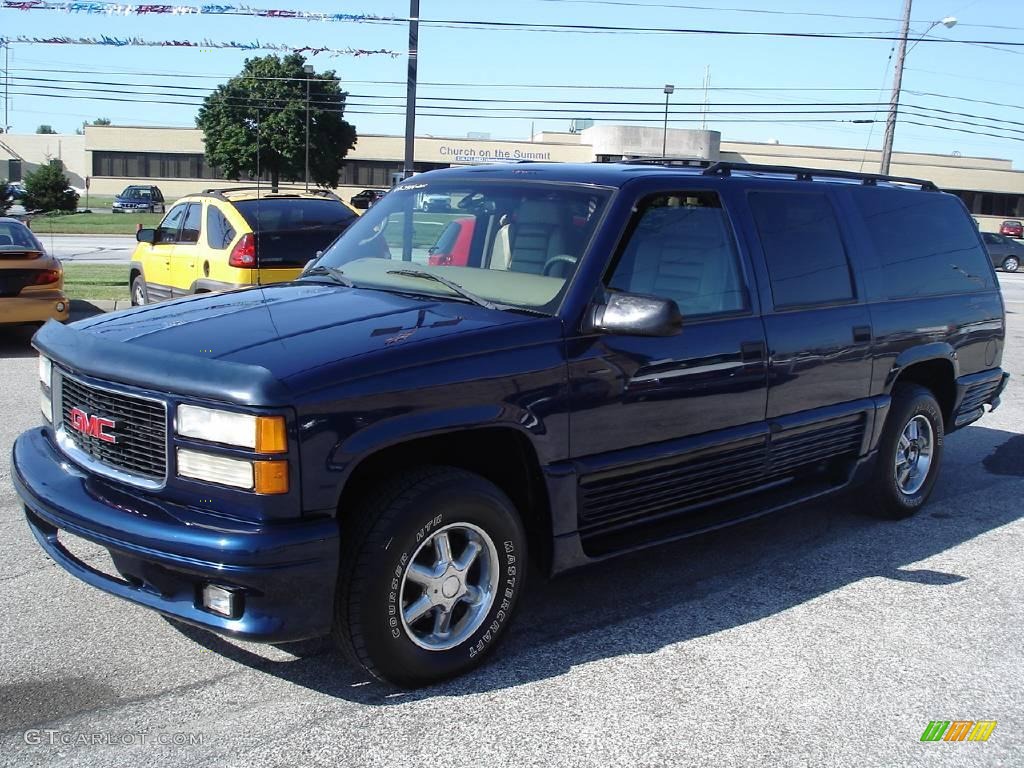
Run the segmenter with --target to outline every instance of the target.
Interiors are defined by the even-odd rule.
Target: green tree
[[[58,160],[54,159],[25,175],[24,184],[26,192],[25,206],[27,210],[52,211],[73,211],[77,209],[79,194],[70,188],[69,182],[63,171],[63,164]]]
[[[305,58],[296,53],[282,58],[272,55],[247,60],[241,73],[216,89],[200,107],[196,122],[205,135],[205,152],[208,163],[219,168],[229,178],[269,174],[274,187],[281,180],[305,180],[307,84],[309,88],[309,143],[310,181],[321,186],[336,188],[344,157],[357,141],[355,128],[343,119],[345,95],[333,70],[307,76],[303,69]]]
[[[43,124],[38,126],[36,130],[36,134],[56,134],[57,132],[48,124]]]
[[[0,180],[0,216],[4,215],[13,202],[10,198],[10,191],[7,182]]]
[[[96,126],[109,126],[112,124],[109,118],[102,117],[96,119],[92,121],[91,125]]]

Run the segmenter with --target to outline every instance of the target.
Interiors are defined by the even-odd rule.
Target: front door
[[[667,338],[594,334],[569,339],[568,350],[572,403],[570,449],[580,477],[578,526],[584,539],[671,514],[738,492],[758,476],[767,447],[765,339],[749,264],[737,244],[730,218],[716,190],[655,192],[636,201],[633,221],[606,277],[606,289],[670,298],[678,304],[684,319],[682,333]]]
[[[190,294],[195,280],[197,256],[199,247],[202,224],[202,202],[192,202],[187,204],[178,238],[172,252],[169,267],[170,278],[169,283],[174,297]]]
[[[173,207],[163,219],[157,229],[155,241],[142,256],[143,270],[150,301],[163,300],[171,297],[171,258],[188,206],[186,202]]]

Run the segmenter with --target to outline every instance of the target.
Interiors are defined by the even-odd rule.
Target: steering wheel
[[[557,264],[563,264],[576,265],[578,258],[570,255],[560,254],[549,258],[543,267],[542,274],[546,276],[550,276],[550,269]]]

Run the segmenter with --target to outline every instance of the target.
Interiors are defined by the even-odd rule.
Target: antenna
[[[257,135],[256,148],[256,209],[254,233],[253,235],[257,286],[261,285],[260,280],[261,280],[259,260],[260,246],[260,205],[262,192],[260,187],[261,181],[261,169],[260,165],[261,143],[261,118],[260,107],[256,106],[256,131]]]

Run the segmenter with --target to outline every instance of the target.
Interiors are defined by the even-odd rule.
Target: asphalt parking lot
[[[81,583],[45,558],[29,533],[10,481],[9,452],[15,435],[39,421],[35,358],[25,330],[0,331],[0,749],[0,765],[174,766],[421,765],[450,766],[904,766],[1024,766],[1024,603],[1020,587],[1024,552],[1024,275],[1000,275],[1008,302],[1008,340],[1003,365],[1014,377],[999,410],[948,438],[943,471],[929,506],[915,518],[895,523],[862,517],[854,497],[812,504],[744,526],[649,551],[548,582],[534,576],[516,624],[492,663],[464,678],[417,692],[398,691],[360,676],[322,642],[275,648],[234,642],[182,627]],[[988,742],[920,742],[930,720],[997,720]]]

